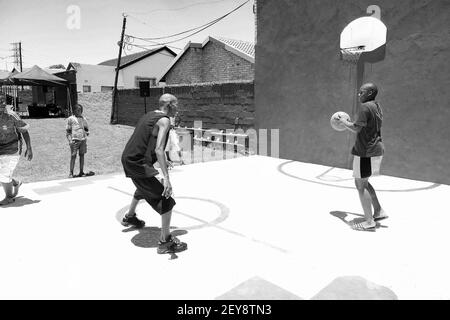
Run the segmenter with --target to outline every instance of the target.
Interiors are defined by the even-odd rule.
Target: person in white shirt
[[[174,152],[178,155],[180,165],[184,165],[185,164],[182,157],[182,153],[181,148],[179,144],[179,138],[177,132],[176,133],[175,127],[179,125],[180,121],[180,119],[177,112],[175,116],[170,118],[170,127],[167,145],[165,150],[167,159],[169,163],[169,167],[173,167],[171,153]]]
[[[67,118],[66,132],[66,136],[68,140],[70,148],[71,153],[70,166],[70,171],[69,178],[73,178],[74,174],[73,173],[77,154],[79,154],[80,168],[80,173],[75,177],[81,177],[95,174],[91,171],[87,172],[89,173],[84,173],[84,156],[87,151],[87,137],[89,134],[89,129],[88,124],[85,118],[82,114],[83,112],[83,108],[81,104],[77,104],[74,109],[74,114]]]

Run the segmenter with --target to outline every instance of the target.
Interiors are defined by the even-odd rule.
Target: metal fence
[[[252,153],[250,149],[249,136],[245,134],[231,133],[224,130],[216,130],[197,128],[179,127],[175,127],[176,132],[181,139],[184,147],[184,151],[188,151],[190,153],[191,163],[195,163],[195,146],[201,146],[201,162],[205,162],[205,153],[209,152],[208,156],[210,155],[214,157],[217,150],[222,152],[222,159],[230,158],[230,153],[234,159],[240,155],[245,156],[251,155]]]

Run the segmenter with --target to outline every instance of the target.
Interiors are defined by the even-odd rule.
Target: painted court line
[[[178,211],[174,210],[173,212],[202,223],[204,226],[208,226],[213,227],[226,232],[233,235],[238,236],[273,249],[279,251],[283,253],[289,253],[289,251],[285,249],[276,246],[261,240],[255,239],[247,236],[241,233],[216,225],[220,222],[210,222],[206,221],[185,213]],[[134,195],[125,191],[109,186],[108,188],[132,197]],[[215,201],[211,201],[209,202],[216,203]],[[188,199],[193,199],[192,197]],[[197,199],[202,201],[202,199]],[[185,228],[188,229],[190,228]]]
[[[322,185],[332,187],[347,189],[357,189],[354,187],[344,186],[340,185],[332,184],[300,177],[287,172],[284,167],[287,165],[294,163],[300,163],[294,160],[290,160],[280,164],[277,168],[277,171],[286,176],[299,180],[303,181]],[[434,183],[430,183],[430,185],[424,187],[405,189],[394,190],[390,189],[376,189],[377,192],[411,192],[427,190],[437,188],[442,184]],[[320,179],[324,174],[328,172],[328,171],[320,175],[316,178]],[[330,168],[333,169],[335,168]]]

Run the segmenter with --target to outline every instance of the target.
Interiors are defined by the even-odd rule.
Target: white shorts
[[[181,149],[179,145],[179,140],[178,135],[174,129],[171,129],[169,132],[168,142],[167,143],[165,151],[171,151],[176,152],[181,151]]]
[[[369,157],[364,157],[354,156],[353,163],[353,178],[367,178],[371,176],[375,176],[380,174],[380,169],[383,156]]]
[[[12,176],[15,169],[19,161],[20,157],[20,156],[17,152],[16,154],[8,155],[0,155],[0,182],[3,183],[8,183],[12,182]]]

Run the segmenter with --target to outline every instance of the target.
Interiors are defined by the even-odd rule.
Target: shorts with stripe
[[[373,176],[379,175],[380,173],[381,162],[383,157],[382,156],[370,157],[360,157],[355,155],[353,161],[353,178],[367,178]]]
[[[151,207],[161,215],[166,213],[171,210],[175,206],[176,202],[172,197],[167,198],[162,195],[164,187],[159,180],[155,177],[148,177],[146,178],[131,178],[133,182],[137,189],[134,194],[134,198],[137,200],[145,199],[149,203]]]
[[[0,155],[0,182],[5,183],[10,183],[12,180],[12,176],[15,169],[19,161],[20,157],[19,153],[15,153],[17,154],[5,155]]]

